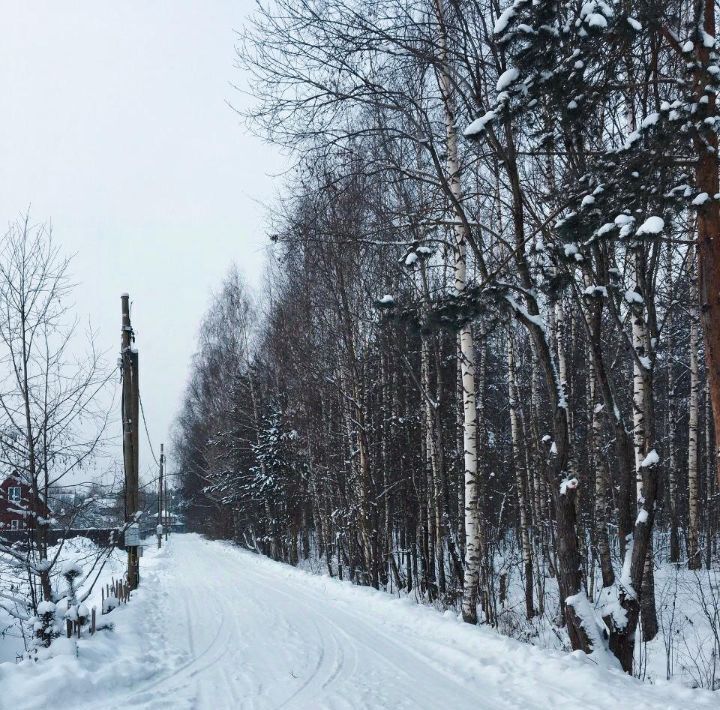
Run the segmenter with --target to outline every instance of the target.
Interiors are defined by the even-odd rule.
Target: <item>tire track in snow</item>
[[[151,708],[158,707],[157,703],[164,702],[163,696],[184,695],[190,705],[194,706],[193,696],[197,696],[197,688],[193,688],[197,679],[208,670],[218,665],[225,655],[234,650],[233,630],[236,630],[234,619],[229,609],[225,608],[224,613],[217,615],[215,632],[202,645],[202,649],[198,654],[198,622],[197,615],[192,610],[203,607],[201,596],[194,584],[186,586],[178,583],[174,575],[157,575],[153,581],[161,587],[171,587],[165,590],[164,609],[173,607],[183,609],[184,618],[175,621],[187,630],[187,649],[177,649],[190,658],[160,676],[134,689],[126,695],[117,698],[114,708],[147,706]],[[229,678],[225,681],[230,696],[237,697],[236,691]],[[204,626],[208,619],[202,619],[200,626]]]
[[[350,609],[328,606],[328,614],[324,615],[323,621],[334,628],[337,633],[342,633],[357,657],[360,645],[367,652],[381,660],[383,665],[394,670],[396,675],[402,676],[411,682],[420,675],[427,679],[429,675],[437,677],[436,687],[443,688],[442,694],[429,693],[434,699],[428,707],[437,708],[448,707],[447,684],[449,680],[461,695],[468,694],[468,688],[458,681],[456,676],[447,672],[440,666],[429,662],[427,658],[410,647],[402,644],[378,625],[369,626],[364,615]],[[256,566],[251,573],[263,579],[274,592],[296,603],[299,596],[304,599],[308,607],[316,606],[322,600],[306,590],[299,579],[293,579],[291,575],[285,575],[283,581],[287,587],[292,587],[292,593],[286,589],[276,588],[277,577],[267,571]],[[349,617],[353,621],[348,626],[354,630],[351,636],[331,615]],[[409,655],[413,656],[417,664],[399,663],[397,659],[401,659]],[[514,708],[526,707],[515,702],[509,702],[503,707]],[[386,648],[377,643],[377,638],[381,638]],[[359,637],[357,631],[363,630],[363,638]],[[329,682],[322,686],[319,690],[325,690]]]
[[[161,569],[146,583],[154,588],[154,597],[143,600],[152,610],[152,627],[164,630],[165,651],[187,658],[152,680],[113,698],[107,709],[141,708],[151,710],[167,707],[189,710],[312,710],[355,710],[359,708],[415,708],[464,710],[477,707],[478,697],[442,674],[436,666],[387,634],[365,613],[353,613],[342,604],[304,587],[302,579],[287,574],[284,568],[266,569],[250,556],[235,548],[189,536],[176,536]]]

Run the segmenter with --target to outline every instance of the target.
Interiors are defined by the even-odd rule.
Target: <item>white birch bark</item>
[[[466,566],[462,607],[463,619],[469,623],[477,623],[477,591],[479,578],[481,547],[478,501],[477,468],[477,421],[475,387],[475,353],[471,326],[466,323],[459,332],[459,356],[461,368],[463,415],[464,476],[465,492],[465,562]],[[440,91],[443,100],[446,135],[448,185],[456,205],[462,204],[463,197],[460,179],[460,164],[458,154],[458,141],[453,100],[453,88],[446,57],[447,38],[444,27],[444,0],[436,0],[437,18],[441,29],[439,41],[440,50],[438,79]],[[454,285],[456,294],[463,294],[467,284],[467,240],[466,227],[459,223],[455,228],[454,271]]]
[[[625,296],[630,303],[632,321],[632,343],[636,356],[633,360],[633,437],[635,454],[637,518],[636,525],[640,522],[644,525],[649,513],[644,495],[643,477],[647,470],[655,467],[657,456],[653,462],[652,421],[647,419],[654,416],[652,409],[652,384],[653,352],[648,332],[647,314],[645,299],[649,297],[642,287],[642,271],[645,267],[641,244],[632,248],[630,255],[632,291]],[[635,591],[641,594],[642,612],[642,627],[646,640],[652,640],[656,632],[657,625],[654,598],[654,572],[652,562],[652,537],[649,538],[646,555],[642,562],[633,563],[643,565],[642,588]],[[633,568],[633,578],[637,574]]]

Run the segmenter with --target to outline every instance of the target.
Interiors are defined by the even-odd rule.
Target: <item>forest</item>
[[[292,155],[294,167],[278,189],[268,226],[269,262],[261,291],[253,294],[235,268],[219,286],[203,322],[173,446],[189,528],[281,560],[463,614],[462,619],[538,645],[578,651],[645,678],[651,645],[655,674],[720,688],[720,565],[716,434],[720,412],[720,271],[717,96],[720,68],[715,40],[715,4],[696,0],[642,0],[634,2],[515,0],[509,6],[489,0],[277,0],[259,7],[249,27],[237,36],[237,65],[253,77],[254,108],[242,115],[255,132]]]

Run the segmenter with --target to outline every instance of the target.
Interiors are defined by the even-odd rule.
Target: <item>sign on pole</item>
[[[138,523],[132,523],[126,528],[125,533],[125,547],[140,547],[141,543],[140,538],[140,529]]]

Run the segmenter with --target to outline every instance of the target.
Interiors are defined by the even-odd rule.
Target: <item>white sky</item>
[[[141,392],[154,445],[169,441],[169,428],[179,406],[201,316],[231,263],[235,260],[252,286],[259,284],[263,266],[265,210],[257,201],[271,202],[286,163],[276,150],[251,135],[225,101],[241,107],[247,100],[229,85],[244,83],[240,72],[233,67],[235,34],[253,5],[252,0],[84,0],[3,0],[0,35],[0,228],[32,204],[34,221],[52,220],[55,239],[66,253],[77,253],[72,266],[78,315],[90,319],[98,334],[99,345],[114,361],[119,349],[120,293],[129,292],[134,303],[133,322],[139,340]],[[141,452],[141,471],[147,471],[151,458],[146,445]]]

